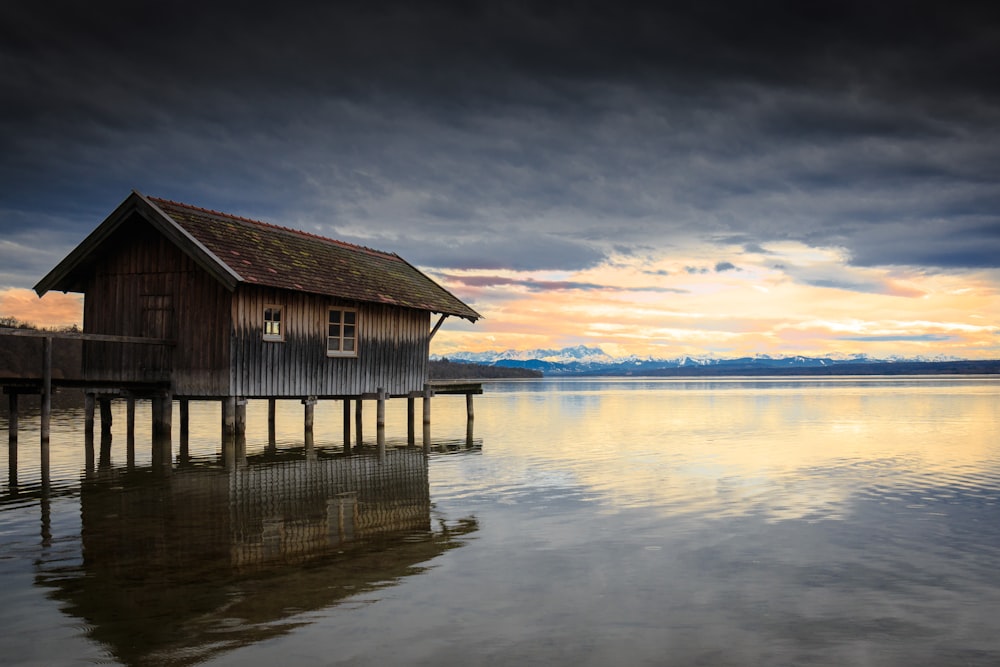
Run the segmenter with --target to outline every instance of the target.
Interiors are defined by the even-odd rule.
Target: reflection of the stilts
[[[194,664],[209,655],[284,632],[302,612],[324,608],[352,596],[382,588],[424,569],[419,565],[462,543],[462,536],[477,529],[475,518],[432,524],[427,461],[422,451],[399,449],[380,458],[361,455],[256,463],[221,469],[215,466],[178,468],[166,475],[154,468],[135,470],[103,468],[86,478],[81,486],[82,565],[57,568],[39,565],[38,582],[54,590],[51,596],[64,602],[64,611],[86,621],[91,637],[105,643],[122,663],[139,664],[155,658]]]

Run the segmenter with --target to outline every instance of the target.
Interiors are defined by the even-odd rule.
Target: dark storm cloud
[[[858,265],[1000,266],[1000,83],[993,70],[1000,54],[998,9],[978,4],[703,2],[684,7],[621,3],[266,3],[14,2],[0,6],[0,233],[9,236],[34,215],[56,223],[51,238],[67,250],[135,187],[140,191],[384,247],[422,265],[459,268],[572,269],[595,265],[614,251],[662,248],[688,240],[740,237],[748,249],[779,239],[845,247]],[[24,266],[28,285],[51,266]]]

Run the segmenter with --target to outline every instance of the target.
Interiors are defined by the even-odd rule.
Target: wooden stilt
[[[222,433],[224,437],[235,435],[235,422],[236,400],[235,396],[229,396],[222,399]]]
[[[43,360],[41,420],[41,442],[46,455],[43,465],[48,465],[47,457],[50,434],[51,402],[52,392],[51,378],[52,374],[52,338],[48,336],[43,339]]]
[[[126,453],[126,460],[128,469],[133,469],[135,465],[135,415],[136,405],[135,398],[131,396],[127,398],[127,411],[126,418],[127,424]]]
[[[43,340],[43,370],[40,442],[40,467],[43,481],[49,479],[50,467],[50,429],[52,386],[51,382],[52,368],[52,337],[46,336]]]
[[[95,395],[88,391],[85,395],[85,401],[84,405],[85,411],[85,418],[84,422],[85,428],[85,436],[92,439],[94,435],[95,413]]]
[[[304,406],[304,432],[311,434],[314,428],[314,414],[315,406],[317,401],[316,397],[309,397],[301,401]]]
[[[16,449],[19,425],[18,422],[19,417],[18,408],[18,395],[14,390],[9,394],[8,401],[9,405],[8,436],[9,444]]]
[[[407,397],[407,440],[408,446],[415,446],[415,398],[411,395]]]
[[[102,436],[106,434],[110,435],[112,430],[113,418],[112,413],[111,398],[107,397],[101,397],[99,401],[101,420],[101,430]]]
[[[474,417],[473,393],[467,393],[466,396],[467,418],[466,441],[466,447],[470,449],[473,445]]]
[[[360,452],[362,447],[363,437],[362,418],[363,420],[363,401],[360,395],[355,400],[355,421],[356,441],[355,443],[356,451]]]
[[[134,396],[128,396],[126,403],[126,433],[128,446],[134,447],[135,431],[135,409],[136,405]],[[181,422],[182,430],[184,427],[184,412],[182,408],[182,417]]]
[[[234,431],[235,435],[245,437],[246,429],[247,399],[240,397],[235,400],[234,423]]]
[[[180,434],[179,432],[179,460],[183,462],[189,461],[190,457],[189,431],[190,429],[190,412],[189,399],[179,399]]]
[[[429,453],[431,446],[431,435],[430,431],[431,417],[431,398],[433,394],[433,390],[429,384],[425,384],[424,387],[422,404],[423,412],[423,446],[425,453]]]
[[[343,405],[343,431],[344,453],[350,453],[351,445],[350,399],[345,397]]]
[[[378,457],[381,459],[385,457],[385,412],[386,394],[380,386],[377,391],[377,403],[376,424],[377,446]]]
[[[268,447],[273,451],[276,447],[276,399],[270,398],[268,401]]]
[[[153,463],[160,468],[163,473],[169,474],[172,466],[172,444],[171,439],[172,417],[172,396],[169,392],[162,395],[154,397],[152,403]]]
[[[223,397],[221,402],[222,412],[221,416],[222,428],[221,446],[222,450],[222,457],[224,464],[227,469],[232,469],[235,465],[235,402],[236,400],[234,396]]]
[[[9,486],[12,492],[17,489],[18,483],[18,449],[17,445],[18,425],[18,393],[12,392],[9,396],[9,415],[8,428],[9,432],[8,455],[8,460]]]

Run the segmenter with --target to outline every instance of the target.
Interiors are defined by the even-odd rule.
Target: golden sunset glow
[[[720,271],[703,257],[649,259],[644,263],[615,259],[594,269],[572,273],[450,272],[442,281],[486,317],[473,327],[445,327],[435,338],[433,352],[445,356],[450,352],[563,347],[582,344],[601,347],[608,354],[665,357],[704,355],[731,357],[757,354],[822,356],[855,354],[921,356],[945,355],[973,359],[1000,358],[1000,297],[996,271],[940,273],[850,266],[838,252],[785,243],[759,255],[742,255]]]

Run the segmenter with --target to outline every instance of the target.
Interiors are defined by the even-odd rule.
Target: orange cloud
[[[23,322],[28,322],[37,326],[47,328],[57,328],[75,325],[82,326],[83,312],[83,295],[73,293],[49,292],[40,299],[33,290],[19,288],[0,289],[0,316],[16,318]]]

